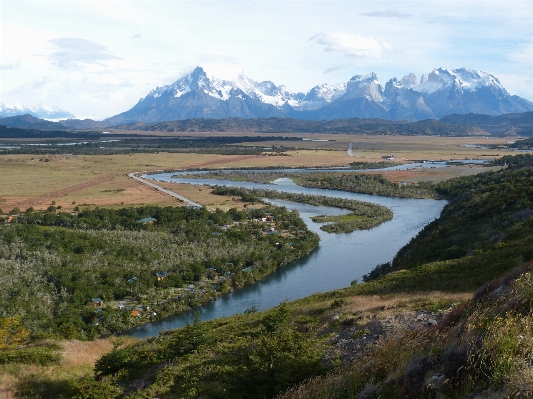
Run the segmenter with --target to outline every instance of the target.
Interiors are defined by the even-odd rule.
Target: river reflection
[[[310,217],[325,214],[333,215],[348,212],[337,208],[310,205],[278,200],[268,200],[273,204],[297,210],[310,229],[318,234],[321,240],[318,248],[307,256],[277,271],[261,281],[220,297],[216,301],[198,308],[202,321],[241,313],[254,306],[261,311],[276,306],[282,301],[299,299],[320,292],[328,291],[349,286],[354,279],[361,281],[363,275],[372,270],[376,265],[390,261],[401,247],[408,243],[425,225],[439,216],[446,201],[393,198],[351,193],[341,191],[305,188],[295,185],[290,179],[280,179],[274,184],[268,184],[200,179],[173,178],[174,173],[164,173],[145,177],[155,180],[197,184],[213,184],[243,187],[253,187],[361,200],[380,204],[390,208],[394,214],[393,219],[373,229],[340,234],[325,233],[320,228],[320,224],[313,222]],[[190,311],[141,326],[125,333],[139,338],[145,338],[157,335],[159,331],[178,328],[192,322],[194,312]]]

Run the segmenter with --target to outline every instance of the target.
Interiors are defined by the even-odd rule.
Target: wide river
[[[310,218],[317,215],[328,214],[338,214],[348,212],[335,208],[309,205],[279,200],[268,200],[274,204],[297,210],[310,229],[318,234],[321,240],[318,248],[309,255],[292,264],[282,268],[261,281],[220,297],[216,301],[198,308],[201,320],[207,320],[241,313],[254,306],[261,311],[278,305],[285,300],[293,300],[305,297],[315,293],[328,291],[349,286],[354,279],[362,281],[362,276],[372,270],[376,265],[390,261],[402,246],[408,243],[425,225],[439,216],[447,201],[393,198],[320,189],[305,188],[295,185],[290,179],[280,179],[274,184],[261,184],[220,180],[173,178],[175,172],[143,176],[152,180],[182,183],[223,185],[242,187],[257,187],[291,192],[353,199],[371,202],[386,206],[394,212],[393,219],[373,229],[340,234],[327,233],[320,230],[320,224],[313,222]],[[194,314],[190,311],[144,325],[125,333],[138,338],[146,338],[158,335],[161,330],[175,329],[192,322]]]

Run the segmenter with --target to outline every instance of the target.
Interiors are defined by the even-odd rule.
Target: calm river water
[[[323,232],[318,224],[311,221],[310,217],[325,214],[339,214],[347,211],[334,208],[314,206],[279,200],[268,200],[274,204],[297,210],[310,229],[318,234],[321,240],[318,248],[309,255],[292,264],[281,269],[261,281],[220,297],[215,302],[199,307],[201,321],[242,313],[253,306],[263,310],[279,305],[282,301],[299,299],[316,293],[328,291],[349,286],[353,279],[362,280],[362,276],[372,270],[376,265],[390,261],[401,247],[407,243],[427,224],[439,216],[447,201],[412,199],[404,199],[358,194],[341,191],[305,188],[295,185],[290,179],[280,179],[274,184],[259,184],[253,183],[202,179],[172,178],[175,172],[144,176],[157,181],[168,181],[197,184],[226,185],[240,187],[257,187],[298,193],[311,194],[353,199],[371,202],[386,206],[394,212],[393,219],[373,229],[342,234],[332,234]],[[193,321],[193,311],[177,315],[130,330],[125,334],[140,338],[157,336],[160,330],[176,329]]]

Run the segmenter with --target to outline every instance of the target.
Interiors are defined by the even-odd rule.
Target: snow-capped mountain
[[[249,118],[258,117],[281,116],[285,115],[283,109],[291,103],[296,105],[303,94],[293,94],[289,92],[282,86],[277,86],[270,82],[264,82],[258,83],[247,77],[235,67],[220,71],[216,74],[208,73],[201,67],[196,67],[193,71],[170,85],[159,87],[152,91],[128,111],[107,119],[107,123],[126,123],[138,121],[147,122],[195,118],[217,118],[238,117]]]
[[[74,118],[74,115],[56,106],[50,106],[45,104],[35,107],[28,108],[20,105],[21,104],[10,105],[0,104],[0,117],[7,117],[19,115],[23,115],[28,114],[38,118],[47,119],[59,119]]]
[[[400,79],[392,78],[383,87],[375,73],[354,76],[346,83],[332,85],[328,84],[313,87],[307,94],[290,92],[285,86],[268,81],[258,82],[246,76],[240,63],[222,67],[210,64],[198,67],[172,84],[154,89],[128,111],[107,119],[105,123],[114,124],[137,122],[153,122],[194,118],[265,117],[288,117],[304,119],[334,119],[351,117],[413,120],[437,118],[454,113],[481,113],[495,115],[506,113],[533,111],[533,103],[517,96],[511,96],[494,76],[485,72],[470,70],[464,68],[451,70],[439,68],[419,79],[412,73]]]
[[[427,80],[409,88],[423,95],[425,104],[432,109],[435,117],[439,118],[453,113],[462,114],[474,113],[479,114],[498,115],[506,113],[514,113],[525,112],[533,110],[533,104],[525,99],[509,94],[496,77],[486,72],[471,70],[463,68],[450,70],[439,68],[433,70],[428,76]]]
[[[347,83],[343,83],[339,84],[322,84],[322,85],[313,87],[304,97],[296,107],[301,110],[311,110],[319,108],[338,99],[340,97],[346,92],[347,87]]]

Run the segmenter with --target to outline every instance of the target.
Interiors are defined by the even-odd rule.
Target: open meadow
[[[498,151],[479,148],[466,148],[464,144],[506,144],[508,140],[502,139],[471,137],[467,138],[400,136],[300,135],[295,136],[332,141],[288,141],[254,143],[249,145],[273,146],[294,146],[299,148],[276,155],[229,155],[182,153],[140,153],[117,155],[0,155],[0,209],[7,213],[14,208],[24,210],[30,207],[40,211],[51,205],[61,206],[63,210],[70,210],[77,206],[112,206],[153,204],[162,205],[180,204],[177,200],[143,185],[127,177],[127,173],[139,171],[173,170],[177,169],[262,167],[277,166],[281,167],[344,166],[352,162],[381,162],[382,156],[393,155],[400,162],[422,159],[440,160],[457,159],[493,159],[505,155],[506,151]],[[439,180],[478,172],[484,168],[459,166],[442,169],[415,170],[400,172],[382,172],[386,178],[395,181]],[[184,185],[164,185],[197,202],[214,207],[222,204],[219,199],[211,197],[205,191]],[[349,143],[353,143],[353,156],[348,156],[346,151]]]

